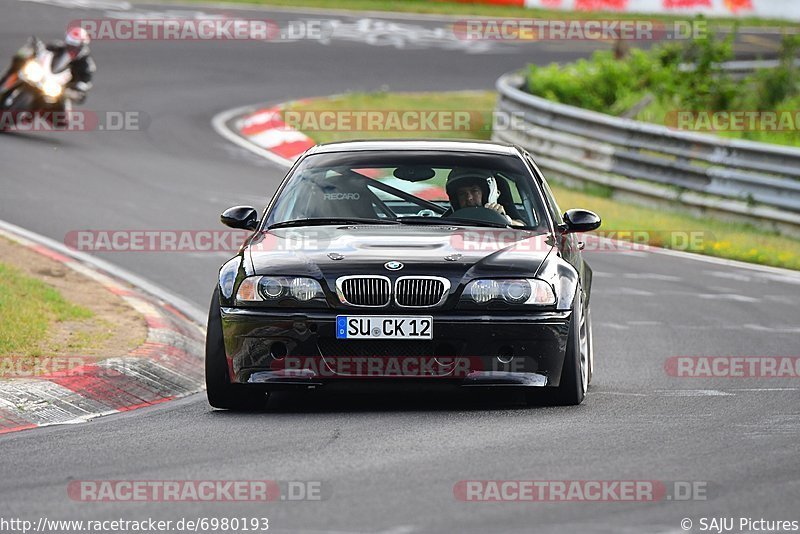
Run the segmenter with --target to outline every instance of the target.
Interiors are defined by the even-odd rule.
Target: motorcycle
[[[0,88],[0,130],[15,129],[29,129],[32,121],[43,121],[53,128],[66,128],[72,107],[65,88],[72,78],[70,66],[71,58],[67,52],[55,53],[47,49],[46,45],[35,37],[32,44],[33,52],[16,73],[12,73]]]

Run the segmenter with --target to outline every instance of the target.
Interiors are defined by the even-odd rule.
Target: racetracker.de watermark
[[[454,35],[459,39],[473,41],[615,41],[630,41],[691,40],[705,37],[708,33],[708,26],[706,21],[679,20],[668,22],[649,20],[615,19],[574,20],[532,19],[507,19],[468,19],[457,21],[452,28]]]
[[[671,501],[707,501],[708,482],[704,481],[613,480],[461,480],[453,486],[453,495],[457,500],[465,502],[648,502]]]
[[[800,110],[756,111],[752,110],[714,111],[700,111],[674,110],[667,113],[665,117],[665,125],[676,130],[704,132],[724,132],[729,131],[752,132],[795,132],[800,130]]]
[[[141,369],[139,358],[106,358],[101,360],[88,356],[73,355],[69,356],[21,355],[7,355],[0,358],[0,378],[53,378],[78,377],[115,378],[126,374],[139,373]]]
[[[286,110],[279,113],[284,125],[278,125],[276,129],[300,130],[306,132],[467,132],[479,130],[496,131],[514,130],[519,131],[525,129],[524,113],[495,111],[486,113],[470,110]]]
[[[746,378],[800,378],[800,357],[794,356],[674,356],[666,360],[664,367],[666,374],[673,377],[686,378],[727,378],[731,379]]]
[[[120,230],[76,230],[68,232],[64,239],[65,245],[74,250],[93,252],[181,252],[190,253],[217,252],[236,253],[253,233],[245,230],[176,230],[172,229]],[[702,231],[676,231],[617,230],[579,235],[577,243],[567,242],[566,247],[575,246],[585,251],[598,252],[644,252],[657,245],[675,250],[701,251],[716,240],[712,234]],[[547,252],[556,243],[546,235],[536,234],[516,229],[490,229],[472,230],[458,229],[448,236],[450,247],[457,252],[492,252],[504,250],[510,253]],[[312,229],[291,229],[280,233],[260,232],[250,244],[253,250],[282,252],[336,250],[331,241],[331,233]],[[330,193],[328,200],[332,202],[358,201],[360,193]],[[445,196],[444,191],[433,191],[434,196]]]
[[[658,231],[636,230],[597,231],[589,234],[578,234],[579,241],[574,244],[570,242],[566,243],[567,249],[573,245],[586,252],[642,252],[650,250],[652,246],[656,246],[685,251],[702,251],[708,243],[714,242],[714,236],[707,232],[701,231]],[[461,230],[451,236],[450,243],[453,248],[460,251],[475,252],[490,252],[504,250],[510,253],[542,252],[550,249],[554,242],[541,234],[527,237],[518,230]]]
[[[68,111],[0,111],[0,131],[33,132],[90,132],[101,131],[108,132],[141,131],[146,130],[151,122],[148,114],[141,111],[120,110],[112,111],[72,110]]]
[[[89,502],[263,502],[288,501],[322,501],[330,497],[330,487],[321,481],[234,480],[74,480],[67,483],[67,495],[72,501]]]
[[[341,378],[388,378],[409,379],[432,378],[467,378],[470,374],[493,371],[522,372],[526,370],[522,361],[513,361],[513,365],[502,365],[492,358],[469,357],[443,356],[432,357],[416,356],[388,356],[380,354],[359,356],[338,355],[334,353],[329,353],[324,356],[303,357],[289,356],[273,359],[270,363],[271,372],[276,376],[301,378],[308,377],[332,379]],[[394,318],[383,320],[394,323],[389,327],[400,335],[410,335],[413,326],[409,324],[402,324],[403,320]],[[365,335],[370,336],[368,330]]]
[[[332,23],[324,20],[302,20],[290,21],[281,26],[273,19],[254,19],[232,18],[222,15],[191,18],[126,18],[84,19],[74,20],[69,23],[68,28],[78,27],[83,28],[94,41],[216,41],[220,40],[265,41],[287,41],[310,40],[323,41],[329,39],[333,31]]]
[[[71,231],[66,234],[64,240],[65,245],[73,250],[95,252],[226,252],[233,254],[241,248],[251,232],[236,230],[81,230]]]

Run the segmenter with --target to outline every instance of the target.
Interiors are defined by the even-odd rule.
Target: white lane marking
[[[700,420],[712,417],[717,418],[719,414],[705,413],[703,414],[681,414],[680,421],[694,419]],[[649,414],[645,417],[650,418],[656,418],[667,419],[671,421],[675,421],[675,414]]]
[[[666,275],[655,273],[627,273],[622,276],[627,279],[642,280],[652,280],[674,282],[680,282],[684,280],[680,277],[671,275]]]
[[[796,281],[791,283],[800,283],[800,271],[795,271],[787,269],[747,263],[734,260],[723,259],[711,256],[707,256],[683,251],[679,251],[653,247],[649,247],[649,252],[653,253],[719,265],[740,269],[764,273],[787,278]]]
[[[738,325],[711,325],[685,324],[685,325],[644,320],[626,321],[623,323],[612,323],[596,322],[595,325],[599,328],[604,328],[620,330],[628,330],[632,327],[638,327],[645,326],[649,327],[658,326],[667,326],[677,331],[685,330],[706,331],[720,330],[727,331],[739,331],[743,329],[751,330],[757,332],[776,334],[795,334],[800,333],[800,326],[768,326],[752,324]]]
[[[750,297],[733,293],[699,293],[688,291],[670,290],[658,291],[659,296],[678,296],[684,298],[698,298],[708,300],[723,300],[746,303],[753,303],[760,302],[761,298]]]
[[[655,390],[655,393],[659,395],[671,397],[689,397],[712,396],[734,396],[735,394],[717,390],[707,390],[699,389],[697,390]]]
[[[797,278],[789,276],[769,273],[759,273],[755,276],[758,278],[762,278],[771,281],[786,283],[794,285],[800,285],[800,278]]]
[[[648,252],[640,251],[618,250],[615,254],[622,255],[632,257],[645,258],[649,257]]]
[[[377,534],[408,534],[419,530],[415,527],[410,525],[400,525],[381,531],[373,531]],[[353,534],[356,532],[354,531],[326,530],[307,530],[303,531],[316,534]]]
[[[760,302],[760,299],[736,294],[729,294],[722,293],[718,294],[697,294],[698,297],[703,299],[710,300],[728,300],[736,302],[752,303]]]
[[[655,295],[655,293],[649,291],[643,290],[627,287],[622,287],[614,289],[594,290],[593,293],[594,294],[613,296],[621,295],[623,296],[650,297]]]
[[[379,532],[378,534],[407,534],[418,530],[414,527],[409,525],[400,525]]]
[[[213,117],[211,122],[214,129],[217,133],[229,141],[258,155],[284,168],[290,168],[293,162],[289,160],[253,144],[231,130],[227,126],[227,122],[236,116],[241,115],[249,111],[255,111],[256,106],[250,105],[221,112]]]
[[[649,396],[648,394],[640,393],[623,392],[607,391],[593,391],[591,395],[605,395],[622,396],[626,396],[645,397]]]
[[[704,271],[705,274],[716,277],[734,280],[744,282],[750,282],[753,277],[743,274],[731,272],[715,271]]]
[[[768,326],[753,324],[746,324],[741,326],[741,328],[762,332],[777,333],[800,333],[800,326]]]
[[[650,391],[646,393],[642,393],[622,391],[592,391],[591,395],[602,395],[632,397],[719,397],[736,396],[738,392],[746,393],[753,392],[760,393],[764,392],[769,393],[777,392],[780,393],[800,391],[800,388],[726,388],[725,390],[709,389],[683,390],[669,390],[659,389]],[[684,419],[701,419],[711,417],[716,417],[716,414],[687,414],[680,416]],[[674,419],[674,415],[655,415],[647,416],[653,418],[661,417]],[[800,417],[800,415],[795,415],[792,417]]]
[[[755,392],[777,392],[796,391],[800,391],[800,388],[735,388],[731,391]]]
[[[130,10],[132,6],[129,2],[124,1],[106,0],[18,0],[25,2],[49,5],[57,7],[70,8],[74,9],[78,8],[87,9],[107,9]]]
[[[632,296],[655,296],[654,292],[643,290],[627,287],[619,288],[618,293],[623,295]]]
[[[597,326],[603,328],[619,330],[627,330],[631,328],[627,325],[623,325],[614,323],[605,323],[599,322],[601,323],[596,323]]]

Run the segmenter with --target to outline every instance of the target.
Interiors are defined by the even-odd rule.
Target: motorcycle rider
[[[85,102],[88,92],[92,87],[92,81],[93,75],[96,70],[96,65],[91,56],[89,46],[91,39],[87,31],[80,27],[76,26],[70,28],[66,33],[64,41],[57,41],[47,45],[47,49],[55,54],[66,52],[70,58],[71,79],[65,90],[65,97],[72,101],[81,104]],[[18,50],[13,59],[9,68],[0,80],[0,93],[6,90],[5,84],[12,75],[19,71],[26,61],[35,54],[35,37],[31,37],[22,48]]]

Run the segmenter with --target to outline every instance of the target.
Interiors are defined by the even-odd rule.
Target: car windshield
[[[383,223],[451,225],[502,227],[508,226],[544,231],[548,228],[545,212],[537,185],[520,158],[509,155],[457,152],[425,151],[361,151],[316,154],[307,157],[293,171],[272,207],[266,221],[266,227],[320,224],[356,224]]]

